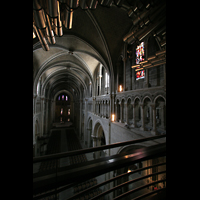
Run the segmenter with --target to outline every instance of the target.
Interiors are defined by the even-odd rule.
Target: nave
[[[47,149],[46,150],[45,155],[57,154],[58,153],[70,151],[78,150],[82,149],[82,145],[78,138],[77,137],[73,127],[69,125],[69,127],[66,123],[62,125],[60,123],[59,128],[55,123],[56,128],[52,129],[47,145]],[[54,160],[44,161],[40,163],[40,167],[39,165],[37,170],[36,168],[35,170],[39,175],[48,173],[51,171],[55,170],[57,168],[66,166],[80,163],[85,162],[91,159],[92,157],[93,156],[82,154],[81,155],[73,156],[69,158],[67,157],[56,160],[58,161]],[[58,194],[57,195],[57,199],[62,200],[63,200],[73,195],[98,184],[98,182],[97,178],[92,178],[73,187],[73,189],[66,190]],[[81,198],[77,198],[77,200],[81,199],[85,199],[86,200],[91,198],[103,192],[101,188],[97,188],[87,193],[82,197]],[[42,200],[50,200],[56,198],[54,197],[56,196],[52,195],[51,196],[40,199]],[[102,200],[105,198],[101,198]]]

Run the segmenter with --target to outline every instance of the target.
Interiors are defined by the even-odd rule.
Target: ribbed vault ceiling
[[[143,16],[148,17],[152,15],[156,9],[163,5],[165,1],[153,0],[152,1],[148,0],[141,1],[137,0],[133,1],[129,0],[124,0],[117,6],[116,1],[109,6],[103,6],[109,1],[103,1],[102,6],[98,2],[96,9],[81,9],[80,6],[73,10],[73,22],[71,30],[63,26],[63,34],[61,37],[55,36],[56,44],[49,44],[49,50],[44,52],[37,37],[33,41],[33,91],[34,95],[37,95],[37,87],[40,82],[41,84],[41,88],[40,95],[46,98],[54,98],[55,94],[62,90],[67,90],[73,95],[81,95],[81,91],[85,91],[91,81],[92,86],[94,86],[94,73],[96,68],[101,64],[105,67],[111,77],[111,81],[113,81],[112,76],[115,69],[117,60],[122,53],[124,41],[123,40],[124,36],[137,30],[139,25],[136,26],[136,20],[142,17],[142,13],[149,13]],[[141,23],[143,23],[142,19],[138,21]],[[135,14],[131,14],[132,11]]]

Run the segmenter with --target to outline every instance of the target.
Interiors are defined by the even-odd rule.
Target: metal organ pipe
[[[62,22],[60,18],[60,10],[59,1],[57,0],[48,0],[47,2],[47,6],[46,11],[47,13],[50,17],[52,25],[52,27],[56,35],[61,36],[63,35],[62,24]]]
[[[104,6],[109,6],[107,7],[111,6],[111,4],[113,0],[100,0],[100,4]]]
[[[68,10],[66,7],[62,16],[63,26],[64,24],[65,28],[71,29],[72,28],[73,14],[73,9]]]
[[[78,7],[79,5],[79,0],[67,0],[67,4],[70,9],[74,9]]]
[[[44,11],[38,2],[38,0],[34,0],[33,3],[33,12],[35,23],[35,24],[39,29],[43,29],[46,28],[45,20],[45,16]]]
[[[124,1],[125,0],[114,0],[114,3],[118,6],[122,6],[122,5]]]
[[[49,17],[50,16],[46,15],[45,14],[47,27],[46,28],[47,38],[50,44],[55,44],[56,43],[54,33],[52,29],[52,28]]]
[[[33,23],[33,28],[37,35],[41,45],[43,49],[43,50],[48,51],[49,50],[49,46],[47,42],[45,37],[44,36],[43,31],[41,29],[37,29],[37,28]]]
[[[38,0],[34,0],[33,3],[33,15],[34,19],[33,26],[34,31],[37,35],[41,45],[44,50],[47,51],[49,50],[49,46],[46,40],[45,36],[47,35],[46,30],[46,22],[45,15],[44,11],[41,6],[38,2]]]
[[[79,6],[83,9],[88,9],[88,7],[86,3],[86,0],[79,0]]]
[[[86,2],[88,6],[88,8],[92,9],[96,9],[98,2],[98,0],[86,0]]]
[[[60,16],[61,16],[60,9],[59,1],[57,1],[58,17],[57,20],[58,20],[58,24],[57,28],[58,32],[58,35],[61,36],[63,35],[62,24],[62,22]]]

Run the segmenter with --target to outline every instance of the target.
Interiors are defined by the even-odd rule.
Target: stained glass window
[[[60,100],[60,96],[58,96],[58,100]]]
[[[64,95],[62,95],[62,100],[64,100]]]
[[[138,64],[142,61],[144,61],[144,57],[145,59],[144,54],[144,42],[141,42],[140,45],[137,46],[136,51],[136,64]]]
[[[68,98],[66,95],[66,100],[67,102]]]
[[[145,56],[144,52],[145,54],[144,47],[144,42],[141,42],[140,45],[137,46],[136,51],[136,64],[138,64],[143,61],[144,61],[145,57]],[[139,70],[141,71],[136,71],[136,80],[137,80],[141,79],[145,77],[145,70]],[[136,67],[136,69],[140,69],[140,67]]]
[[[139,71],[137,71],[136,74],[136,80],[137,80],[141,79],[145,77],[145,71],[143,70]]]
[[[63,108],[61,108],[61,116],[63,113]]]

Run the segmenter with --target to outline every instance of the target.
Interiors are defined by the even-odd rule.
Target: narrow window
[[[144,61],[145,57],[144,42],[141,42],[140,45],[139,44],[136,48],[136,64],[138,64],[143,61]],[[136,70],[136,80],[143,79],[145,76],[145,70],[141,70],[141,69],[140,67],[136,67],[135,72]]]
[[[63,108],[61,108],[61,112],[60,112],[62,116],[63,112]]]

